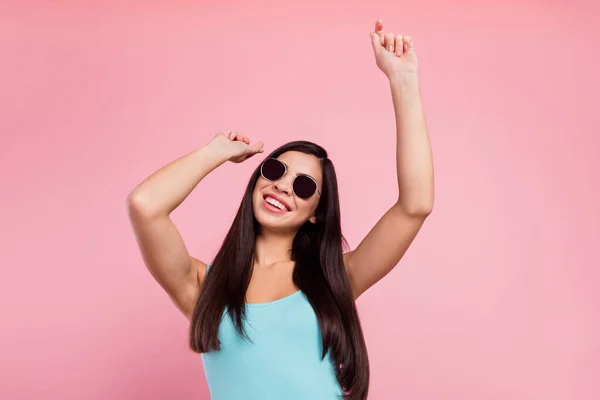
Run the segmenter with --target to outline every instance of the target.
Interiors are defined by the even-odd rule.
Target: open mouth
[[[268,210],[281,213],[285,213],[289,211],[290,211],[288,207],[286,205],[274,198],[269,195],[265,195],[264,198],[264,202],[265,206]]]

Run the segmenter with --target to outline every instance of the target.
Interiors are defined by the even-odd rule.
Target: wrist
[[[231,155],[229,150],[224,146],[219,143],[214,141],[209,142],[205,147],[216,160],[220,163],[224,163],[230,159],[232,155]]]
[[[391,74],[389,77],[390,86],[401,89],[406,89],[408,90],[418,88],[419,83],[418,82],[418,77],[417,73],[401,73],[397,74]]]
[[[390,79],[390,87],[393,98],[395,102],[398,101],[402,102],[419,100],[421,98],[418,80],[416,74],[412,75],[408,75],[404,74],[406,75],[395,77]]]

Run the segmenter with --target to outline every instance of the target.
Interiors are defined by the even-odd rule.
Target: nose
[[[286,174],[286,176],[275,182],[273,186],[279,191],[284,193],[288,195],[292,194],[291,186],[292,188],[292,179],[291,174]]]

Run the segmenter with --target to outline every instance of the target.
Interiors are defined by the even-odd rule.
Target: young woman
[[[337,182],[334,167],[325,150],[314,143],[299,141],[288,143],[273,151],[251,175],[238,212],[221,248],[210,265],[189,255],[181,236],[169,216],[208,173],[227,161],[239,163],[263,151],[263,143],[250,144],[250,140],[239,131],[219,133],[206,145],[164,166],[132,190],[128,198],[129,215],[145,264],[151,273],[190,322],[190,347],[201,354],[212,400],[296,400],[365,399],[369,390],[369,366],[365,343],[354,301],[365,291],[391,271],[406,251],[432,209],[434,195],[432,156],[418,87],[416,54],[410,37],[383,32],[382,20],[377,20],[371,39],[377,66],[389,77],[396,119],[397,170],[399,195],[396,202],[383,216],[354,251],[349,251],[341,232]]]

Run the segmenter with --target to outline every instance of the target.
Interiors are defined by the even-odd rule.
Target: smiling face
[[[320,197],[319,193],[315,192],[309,199],[303,199],[293,194],[292,184],[297,174],[305,174],[314,178],[320,191],[322,191],[322,173],[319,159],[312,155],[296,151],[288,151],[276,158],[288,166],[288,170],[282,178],[276,181],[268,181],[260,175],[253,192],[253,208],[256,219],[263,228],[274,230],[285,231],[298,230],[309,218],[314,224],[315,220],[314,216]]]

